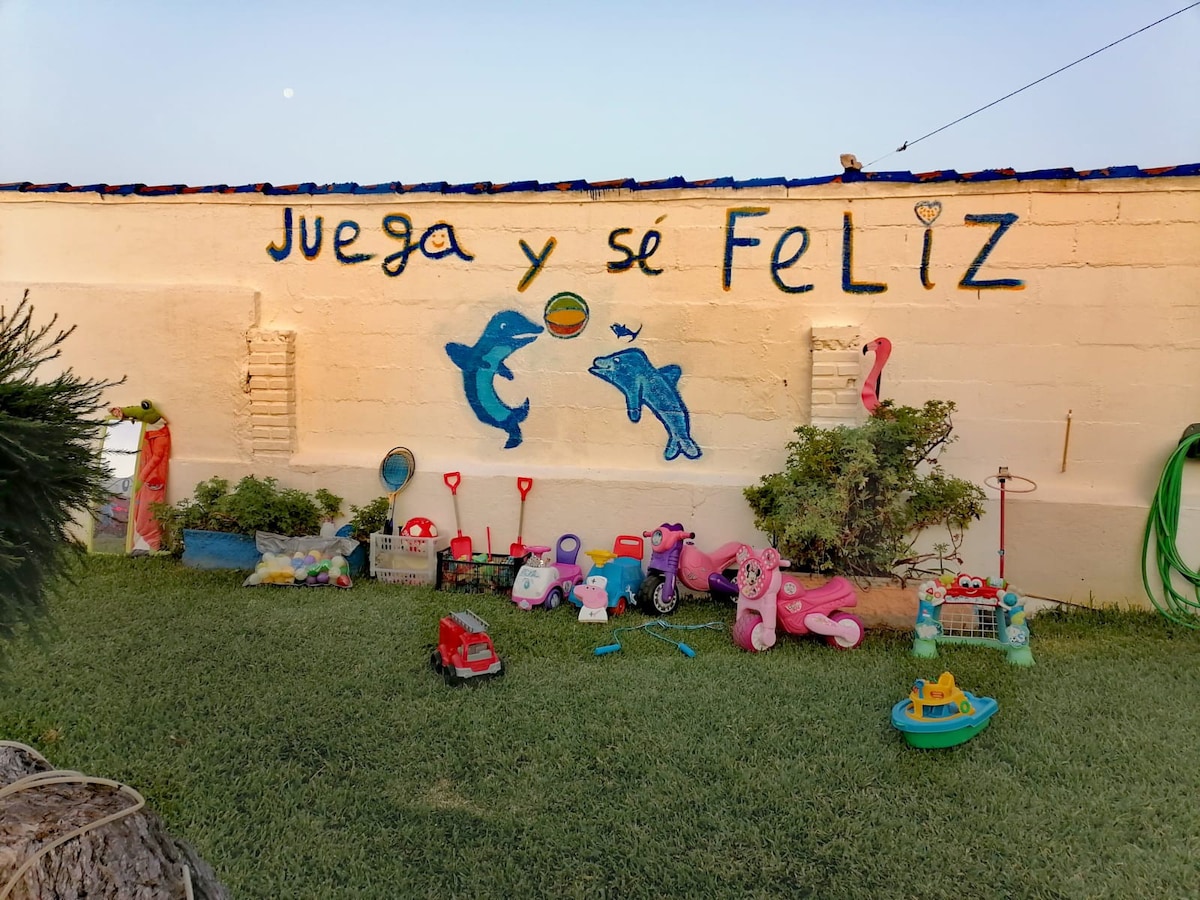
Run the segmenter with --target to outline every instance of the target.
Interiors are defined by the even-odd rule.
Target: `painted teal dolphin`
[[[521,425],[529,413],[529,398],[518,408],[507,407],[495,390],[494,379],[497,375],[510,380],[515,377],[504,361],[518,349],[536,339],[543,329],[517,311],[505,310],[492,316],[478,341],[472,346],[456,343],[446,343],[445,349],[452,362],[462,370],[464,391],[471,408],[482,423],[504,430],[509,435],[505,450],[522,444]]]
[[[678,391],[678,383],[682,370],[678,365],[670,364],[657,369],[641,349],[630,348],[607,356],[595,358],[589,372],[620,389],[625,396],[629,420],[639,422],[643,405],[657,417],[667,431],[668,440],[664,453],[665,460],[672,460],[681,454],[690,459],[699,458],[702,452],[690,435],[690,416]]]

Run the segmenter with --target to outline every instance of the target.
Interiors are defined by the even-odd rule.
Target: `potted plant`
[[[227,479],[214,477],[197,484],[192,496],[173,505],[155,504],[154,512],[163,530],[163,547],[183,557],[183,564],[198,568],[224,568],[253,569],[260,556],[255,543],[255,535],[258,531],[291,536],[318,535],[323,519],[333,519],[340,511],[342,499],[322,488],[312,495],[298,489],[280,488],[275,478],[261,478],[251,475],[243,478],[231,489]]]
[[[857,577],[860,583],[883,578],[903,586],[908,578],[946,571],[947,564],[962,564],[958,553],[967,525],[982,516],[985,496],[980,486],[944,472],[938,456],[952,441],[954,402],[931,400],[918,409],[885,400],[862,425],[827,428],[805,425],[796,428],[797,439],[789,443],[785,470],[762,477],[759,483],[744,490],[759,529],[772,536],[772,542],[795,569],[808,573]],[[921,541],[930,529],[945,529],[947,539],[930,545]]]

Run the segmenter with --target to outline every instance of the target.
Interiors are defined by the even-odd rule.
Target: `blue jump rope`
[[[658,619],[637,626],[621,627],[614,629],[612,636],[615,642],[595,648],[594,654],[598,656],[612,653],[622,650],[622,645],[619,636],[621,632],[643,631],[650,636],[676,647],[686,656],[692,657],[696,656],[696,651],[685,643],[670,638],[653,629],[696,630],[703,629],[720,630],[724,627],[724,623],[717,621],[693,625],[677,625]]]

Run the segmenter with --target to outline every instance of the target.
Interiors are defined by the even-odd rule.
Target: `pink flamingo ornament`
[[[879,337],[863,346],[863,355],[873,351],[875,355],[874,363],[864,382],[861,394],[862,401],[869,414],[873,412],[880,406],[879,392],[881,388],[881,373],[890,355],[892,347],[891,341],[885,337]]]

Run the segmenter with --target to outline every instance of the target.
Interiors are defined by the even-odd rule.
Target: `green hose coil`
[[[1180,555],[1177,544],[1179,519],[1182,502],[1182,478],[1185,462],[1189,449],[1200,444],[1200,433],[1185,437],[1169,458],[1165,466],[1150,509],[1144,534],[1142,550],[1142,580],[1148,597],[1163,616],[1175,623],[1194,628],[1200,628],[1200,571],[1189,568]],[[1150,585],[1148,566],[1148,552],[1153,534],[1155,549],[1155,563],[1163,588],[1163,597],[1156,596]],[[1176,573],[1190,585],[1192,597],[1178,589],[1173,577]]]

